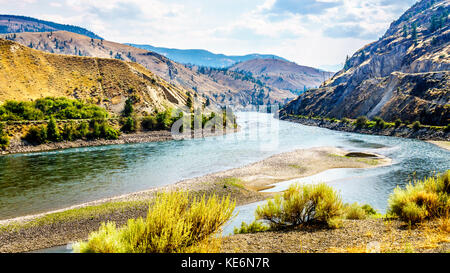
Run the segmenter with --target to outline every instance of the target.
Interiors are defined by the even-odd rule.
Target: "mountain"
[[[22,33],[1,35],[5,38],[15,41],[32,48],[51,53],[116,59],[139,63],[171,84],[187,89],[197,97],[208,98],[211,103],[221,106],[228,105],[233,105],[240,107],[252,104],[285,103],[295,97],[291,92],[268,86],[247,75],[223,69],[199,69],[177,63],[157,53],[114,42],[90,38],[86,36],[64,31],[36,33]]]
[[[186,91],[170,84],[138,64],[112,59],[72,56],[59,55],[46,53],[23,46],[18,43],[0,38],[0,102],[8,100],[32,100],[49,96],[56,97],[66,97],[86,100],[90,100],[112,112],[122,112],[127,97],[136,96],[139,100],[135,107],[136,111],[152,113],[156,110],[163,110],[168,107],[185,105],[187,98]]]
[[[155,52],[164,56],[178,63],[217,68],[224,68],[229,67],[239,62],[242,62],[254,59],[273,59],[286,60],[283,58],[275,55],[253,54],[246,55],[240,56],[230,56],[222,54],[216,54],[206,50],[198,49],[176,49],[160,47],[155,47],[150,45],[128,44],[128,45],[146,50]]]
[[[356,118],[364,115],[370,118],[378,116],[388,121],[393,121],[398,118],[405,121],[419,121],[424,124],[435,125],[445,125],[449,124],[450,95],[450,21],[448,17],[450,9],[448,0],[422,0],[409,9],[397,21],[393,22],[383,37],[359,50],[350,58],[346,62],[344,68],[323,84],[320,88],[306,92],[290,103],[281,111],[281,115],[290,114],[295,114],[319,116]]]
[[[87,36],[96,39],[102,39],[101,37],[90,31],[80,27],[69,25],[65,25],[56,23],[23,16],[5,15],[0,15],[0,34],[14,33],[31,32],[47,32],[63,30]]]
[[[319,70],[315,68],[305,66],[301,66],[293,62],[276,59],[255,59],[236,64],[231,67],[230,70],[239,72],[248,73],[265,84],[271,86],[284,90],[288,90],[294,93],[299,94],[310,88],[318,87],[326,80],[330,78],[334,73]]]

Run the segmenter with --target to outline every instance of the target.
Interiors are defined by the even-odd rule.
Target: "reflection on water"
[[[379,136],[362,135],[335,131],[275,120],[270,115],[258,113],[237,113],[238,121],[242,129],[239,133],[203,139],[71,149],[62,151],[4,156],[0,156],[0,219],[4,219],[61,208],[80,203],[174,183],[181,180],[241,166],[261,160],[274,154],[298,149],[325,146],[336,146],[352,151],[362,151],[375,152],[392,158],[394,165],[385,167],[363,170],[350,170],[340,179],[328,182],[339,190],[347,202],[357,201],[370,203],[379,210],[385,210],[388,194],[397,186],[406,184],[415,170],[417,177],[429,176],[434,171],[443,171],[450,168],[450,153],[431,144],[416,140]]]

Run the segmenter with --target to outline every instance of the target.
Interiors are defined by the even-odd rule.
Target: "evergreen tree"
[[[403,26],[403,37],[406,38],[407,38],[408,34],[408,32],[406,24]]]
[[[413,40],[416,45],[417,43],[417,26],[415,22],[412,24],[412,28],[411,35]]]

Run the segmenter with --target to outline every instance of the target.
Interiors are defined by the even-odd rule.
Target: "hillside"
[[[301,66],[295,63],[276,59],[254,59],[240,63],[239,63],[231,67],[230,70],[238,72],[250,73],[254,77],[267,85],[281,89],[290,91],[297,94],[301,93],[307,89],[311,88],[315,88],[319,86],[333,75],[333,73],[319,70],[311,67]]]
[[[26,46],[39,50],[54,53],[69,55],[87,56],[116,59],[139,63],[145,67],[170,83],[187,89],[197,97],[209,98],[211,103],[215,103],[221,106],[226,105],[234,105],[240,107],[252,104],[253,99],[259,95],[261,104],[274,103],[285,103],[295,97],[292,93],[265,85],[250,77],[236,73],[223,73],[217,70],[221,74],[219,78],[214,78],[188,66],[179,64],[163,56],[153,52],[118,43],[103,40],[95,39],[69,32],[61,31],[49,33],[20,33],[3,35],[4,38],[18,42]]]
[[[188,64],[198,66],[203,66],[217,68],[224,68],[229,67],[237,63],[246,61],[254,59],[271,59],[286,60],[283,58],[275,55],[255,54],[251,54],[239,56],[233,56],[221,54],[216,54],[206,50],[198,49],[175,49],[171,48],[157,47],[149,45],[127,44],[134,47],[140,48],[158,53],[176,62],[184,64]]]
[[[290,103],[282,110],[281,114],[294,114],[320,116],[340,118],[354,118],[365,115],[370,118],[378,116],[388,121],[393,121],[398,118],[404,121],[419,121],[424,124],[435,125],[448,125],[450,117],[449,111],[450,99],[450,22],[448,16],[450,9],[450,4],[448,0],[431,1],[427,0],[422,0],[412,7],[396,21],[392,23],[386,34],[377,41],[366,46],[358,51],[346,61],[345,67],[319,88],[305,93]]]
[[[4,39],[0,39],[0,102],[11,99],[16,100],[32,100],[48,96],[59,97],[66,97],[86,100],[90,100],[112,112],[118,112],[122,111],[127,98],[133,95],[138,97],[139,101],[136,106],[136,110],[149,112],[179,105],[185,105],[187,97],[185,91],[170,84],[138,64],[112,59],[58,55],[41,52]]]
[[[31,32],[44,32],[57,31],[61,30],[68,31],[86,36],[97,39],[101,39],[101,37],[90,31],[80,27],[69,25],[60,24],[56,23],[23,16],[5,15],[0,15],[0,34],[14,33]]]

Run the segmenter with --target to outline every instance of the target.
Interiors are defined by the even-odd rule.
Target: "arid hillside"
[[[238,72],[250,73],[254,77],[267,85],[281,89],[290,91],[294,93],[301,93],[305,90],[311,88],[315,88],[321,85],[326,80],[333,76],[333,73],[320,70],[312,67],[302,66],[292,62],[276,59],[255,59],[239,63],[231,67],[230,70]]]
[[[137,110],[151,113],[158,109],[165,109],[166,107],[181,106],[185,105],[187,99],[186,91],[170,84],[138,64],[114,59],[83,57],[51,54],[32,49],[11,41],[0,39],[0,102],[7,100],[32,100],[48,96],[76,98],[86,100],[91,100],[112,112],[118,112],[122,111],[126,99],[133,95],[139,99],[136,105]]]
[[[214,69],[213,75],[209,75],[204,71],[174,62],[163,56],[150,51],[121,44],[93,38],[64,31],[41,33],[37,32],[10,34],[3,35],[4,38],[15,41],[28,47],[47,52],[69,55],[86,56],[116,59],[139,63],[148,69],[172,84],[185,88],[198,97],[209,98],[210,102],[223,106],[227,105],[246,106],[255,102],[258,95],[260,104],[279,103],[283,104],[296,97],[290,92],[269,86],[243,74],[219,69]]]
[[[355,118],[366,115],[370,118],[378,116],[388,121],[393,121],[399,118],[404,121],[419,121],[423,124],[436,125],[448,125],[450,116],[450,21],[449,17],[450,4],[449,0],[442,0],[434,1],[424,0],[417,3],[396,21],[392,23],[386,34],[377,41],[366,46],[358,51],[346,61],[345,68],[323,84],[320,88],[306,92],[290,103],[280,113],[343,118]]]

